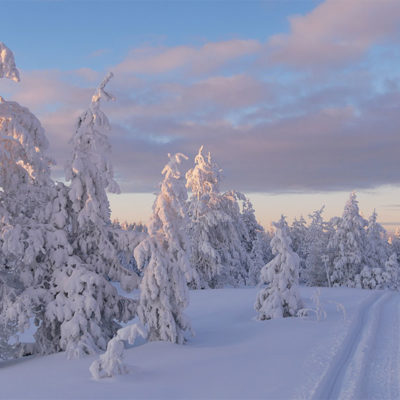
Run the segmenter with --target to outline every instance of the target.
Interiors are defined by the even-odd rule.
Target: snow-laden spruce
[[[108,341],[120,326],[113,320],[126,321],[134,314],[132,309],[126,309],[129,303],[118,295],[117,291],[103,274],[97,273],[83,264],[80,258],[74,254],[70,245],[69,252],[58,250],[58,267],[54,270],[51,290],[55,299],[49,303],[46,309],[47,320],[53,322],[52,326],[58,327],[59,343],[59,349],[65,351],[68,358],[79,358],[88,354],[96,354],[100,349],[104,350]]]
[[[400,262],[400,228],[396,228],[394,232],[389,236],[388,241],[389,244],[392,252],[396,253],[397,257],[397,261]]]
[[[189,261],[190,255],[190,247],[187,234],[188,220],[186,206],[187,197],[184,180],[180,170],[181,159],[186,157],[180,153],[170,157],[170,161],[162,171],[164,178],[161,184],[160,191],[153,205],[153,212],[148,230],[150,236],[140,243],[135,250],[135,257],[139,268],[144,270],[144,275],[140,287],[140,298],[138,310],[138,315],[141,321],[148,329],[148,338],[152,341],[161,340],[181,344],[185,342],[185,333],[191,330],[190,324],[183,312],[189,302],[189,295],[187,285],[188,281],[197,281],[197,277],[192,269]]]
[[[250,200],[245,196],[236,192],[240,197],[242,203],[241,212],[241,218],[246,228],[247,234],[243,235],[243,243],[250,259],[250,263],[248,271],[247,285],[255,285],[259,284],[260,272],[263,266],[273,258],[270,246],[271,237],[257,221],[255,215],[255,211]]]
[[[366,234],[365,229],[367,222],[359,213],[358,202],[356,198],[356,194],[352,192],[345,206],[343,214],[341,218],[337,220],[336,230],[329,242],[328,248],[333,254],[331,277],[331,281],[334,286],[361,287],[359,275],[366,264],[365,252],[366,242]]]
[[[71,160],[66,165],[66,179],[71,182],[69,189],[69,198],[72,204],[73,218],[71,232],[73,240],[74,253],[78,255],[88,267],[112,280],[120,281],[124,289],[131,290],[138,286],[139,281],[137,275],[131,271],[124,269],[120,264],[118,254],[121,248],[132,251],[142,237],[134,232],[121,229],[111,224],[110,217],[110,207],[106,191],[113,193],[120,193],[119,187],[113,176],[113,169],[110,157],[111,148],[106,134],[110,129],[108,118],[100,108],[101,99],[112,100],[113,96],[106,92],[105,87],[113,75],[110,72],[100,85],[93,96],[89,108],[78,119],[75,133],[72,138],[73,152]]]
[[[390,286],[390,282],[391,276],[385,272],[385,263],[388,259],[389,255],[389,245],[386,238],[386,231],[377,221],[377,214],[375,210],[369,219],[366,231],[365,254],[365,264],[360,273],[359,280],[362,288],[375,289],[382,289]]]
[[[19,72],[16,66],[13,53],[4,43],[0,42],[0,78],[7,78],[12,80],[19,83],[20,79]]]
[[[241,215],[238,201],[242,198],[241,194],[233,191],[221,194],[219,188],[221,171],[217,165],[211,158],[210,152],[206,157],[202,155],[203,145],[195,158],[195,166],[186,173],[187,185],[192,194],[189,203],[189,214],[191,218],[190,229],[190,236],[192,240],[192,254],[191,263],[195,268],[199,277],[199,281],[190,283],[191,288],[216,288],[226,286],[236,286],[245,285],[251,264],[250,255],[246,250],[244,243],[249,241],[249,232]]]
[[[397,255],[396,253],[392,253],[388,260],[386,261],[385,266],[385,273],[387,276],[387,282],[388,280],[387,287],[390,289],[395,290],[399,290],[400,286],[400,268],[399,264],[397,260]]]
[[[2,216],[0,223],[0,332],[2,347],[0,351],[0,358],[9,358],[17,356],[23,349],[18,343],[18,334],[28,328],[32,319],[41,327],[46,325],[45,306],[52,298],[49,290],[53,265],[52,255],[49,251],[53,241],[51,222],[52,214],[51,200],[56,196],[56,189],[50,177],[50,159],[47,155],[48,142],[40,122],[28,109],[15,102],[7,101],[0,97],[0,209]],[[12,53],[2,45],[1,50],[1,75],[19,81],[19,75],[14,63]],[[35,335],[38,342],[41,336],[45,334],[40,327]],[[13,349],[9,346],[12,342],[16,344]],[[46,333],[47,337],[51,337],[51,333]]]
[[[305,241],[307,244],[307,252],[305,262],[305,280],[308,285],[313,286],[330,286],[329,256],[327,251],[328,235],[327,225],[323,220],[322,215],[324,207],[315,211],[309,215],[311,222],[307,230]]]
[[[302,302],[299,292],[299,256],[291,250],[291,240],[289,234],[289,229],[284,216],[282,216],[279,222],[274,224],[276,229],[275,234],[271,242],[272,251],[274,255],[274,259],[264,266],[261,272],[261,282],[266,285],[258,293],[255,305],[255,309],[258,313],[258,319],[261,320],[276,318],[296,316],[298,311],[302,308]]]
[[[385,259],[386,261],[389,256],[389,244],[388,244],[386,231],[381,224],[377,223],[377,215],[376,210],[374,210],[368,221],[368,224],[366,230],[366,257],[367,257],[369,266],[373,268],[379,267],[380,268],[384,268]]]
[[[126,321],[134,317],[136,305],[134,301],[120,296],[109,280],[119,280],[124,288],[132,289],[138,286],[138,276],[132,271],[124,269],[119,262],[118,251],[119,236],[126,239],[126,234],[121,230],[116,232],[110,220],[110,209],[106,189],[118,194],[119,188],[113,177],[113,168],[109,158],[110,148],[106,134],[109,129],[108,119],[100,108],[102,98],[109,100],[114,98],[104,89],[112,76],[111,72],[99,86],[92,98],[90,106],[78,119],[75,133],[71,141],[73,146],[73,155],[66,168],[66,178],[71,181],[68,193],[70,223],[69,236],[71,240],[73,255],[81,260],[80,264],[69,265],[58,271],[55,277],[57,285],[60,289],[52,308],[48,311],[61,322],[62,349],[67,350],[68,357],[79,357],[85,354],[91,354],[105,349],[108,341],[115,333],[119,327],[116,321]]]
[[[307,239],[308,228],[305,220],[303,216],[301,216],[300,219],[295,218],[289,230],[291,239],[291,246],[293,250],[299,257],[300,262],[299,273],[299,278],[300,282],[305,283],[307,279],[306,274],[306,266],[305,264],[308,253],[309,242],[308,244]]]

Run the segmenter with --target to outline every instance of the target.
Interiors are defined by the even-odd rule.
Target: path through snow
[[[313,397],[319,399],[399,399],[400,392],[399,327],[400,295],[396,292],[375,292],[363,303],[351,326],[350,330],[341,347],[333,359],[327,372],[321,381]]]

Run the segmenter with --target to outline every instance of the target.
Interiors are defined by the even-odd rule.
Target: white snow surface
[[[97,381],[91,378],[89,366],[97,358],[93,356],[76,360],[67,360],[64,353],[0,363],[0,399],[102,399],[107,398],[122,399],[131,398],[184,399],[197,398],[330,399],[400,398],[399,320],[400,296],[398,292],[341,288],[321,288],[320,302],[327,313],[327,319],[318,322],[314,316],[304,318],[284,318],[257,322],[253,306],[258,288],[190,291],[191,304],[186,310],[196,334],[185,346],[162,341],[147,343],[142,339],[126,351],[124,360],[130,373]],[[316,289],[300,287],[301,295],[307,308],[313,308],[312,297]],[[343,304],[346,314],[338,305]]]

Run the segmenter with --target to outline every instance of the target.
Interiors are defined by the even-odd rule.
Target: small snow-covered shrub
[[[137,324],[133,324],[118,330],[116,336],[109,341],[106,352],[103,354],[96,360],[92,363],[89,369],[94,379],[99,379],[107,377],[112,377],[116,375],[125,374],[129,372],[128,368],[123,362],[125,343],[126,342],[133,346],[138,336],[147,337],[147,332],[144,326]]]
[[[321,292],[320,288],[319,288],[314,291],[314,292],[311,298],[313,302],[314,306],[313,308],[303,308],[299,310],[297,314],[298,316],[303,318],[309,315],[309,313],[314,313],[317,321],[325,320],[327,318],[327,314],[320,300]]]

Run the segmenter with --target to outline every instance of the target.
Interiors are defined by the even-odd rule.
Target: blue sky
[[[234,38],[250,38],[262,40],[277,32],[286,32],[289,27],[287,16],[291,14],[304,13],[314,8],[318,2],[313,0],[274,1],[116,1],[2,1],[2,8],[7,14],[7,18],[2,20],[2,40],[12,47],[24,69],[54,69],[68,70],[86,67],[101,70],[122,60],[131,48],[140,46],[144,43],[161,44],[172,46],[190,44],[201,44],[208,41],[219,41]]]
[[[110,134],[116,174],[124,193],[118,198],[111,196],[113,215],[122,219],[147,220],[167,152],[184,152],[192,159],[202,143],[224,170],[224,189],[234,189],[248,193],[255,204],[258,217],[266,225],[283,213],[291,217],[307,214],[326,203],[326,217],[340,214],[349,192],[357,190],[366,216],[376,207],[381,221],[391,227],[399,221],[400,165],[398,154],[400,116],[400,3],[396,0],[335,0],[313,1],[286,0],[281,1],[17,1],[0,3],[2,19],[0,40],[13,50],[22,76],[22,83],[0,81],[1,94],[29,107],[42,121],[50,141],[50,152],[58,163],[54,171],[55,178],[61,179],[75,119],[88,103],[94,88],[108,70],[116,74],[109,87],[118,100],[103,106],[113,125]]]

